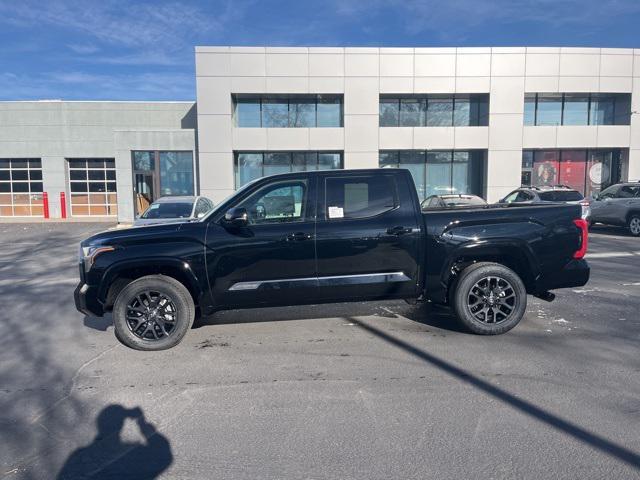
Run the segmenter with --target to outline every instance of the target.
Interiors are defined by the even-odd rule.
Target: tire
[[[480,262],[468,267],[463,271],[453,288],[452,297],[452,305],[457,317],[464,327],[473,333],[483,335],[497,335],[507,332],[516,326],[522,319],[526,310],[527,300],[526,288],[518,275],[512,270],[498,263]],[[500,297],[500,292],[504,293],[505,297]]]
[[[195,313],[195,308],[193,300],[189,292],[185,286],[174,278],[162,275],[150,275],[134,280],[121,290],[116,299],[112,314],[116,338],[125,345],[134,349],[148,351],[166,350],[173,347],[181,341],[193,324]]]
[[[640,236],[640,214],[631,214],[628,219],[627,224],[627,228],[629,232],[632,236]]]

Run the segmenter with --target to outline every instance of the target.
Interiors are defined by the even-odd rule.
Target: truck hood
[[[142,226],[135,226],[126,228],[109,230],[98,233],[82,241],[80,246],[111,245],[116,245],[133,241],[149,238],[149,239],[156,238],[165,234],[171,234],[180,230],[184,222],[176,222],[174,223],[167,223]]]

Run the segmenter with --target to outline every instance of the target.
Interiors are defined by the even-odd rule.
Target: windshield
[[[178,202],[180,203],[153,203],[141,216],[142,219],[152,219],[175,218],[188,218],[191,214],[193,205],[190,203]]]

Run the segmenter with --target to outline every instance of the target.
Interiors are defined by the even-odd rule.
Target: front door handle
[[[410,227],[396,226],[395,227],[391,227],[387,229],[387,234],[392,235],[398,236],[410,233],[414,232],[412,231],[414,230]]]
[[[294,233],[288,234],[285,238],[286,242],[291,242],[309,240],[312,238],[312,235],[304,232],[296,232]]]

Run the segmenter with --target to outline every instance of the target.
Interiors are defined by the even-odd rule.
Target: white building
[[[495,201],[522,183],[568,184],[588,194],[618,181],[640,177],[640,49],[554,48],[350,48],[196,47],[197,123],[194,104],[92,102],[0,102],[0,206],[0,216],[16,212],[14,183],[24,190],[24,158],[33,158],[34,170],[41,164],[42,188],[57,201],[62,191],[72,216],[104,212],[99,208],[84,210],[75,200],[91,199],[92,182],[88,179],[87,192],[78,192],[82,165],[73,159],[111,158],[117,180],[117,214],[120,221],[131,221],[142,196],[150,197],[194,191],[218,201],[242,184],[258,176],[299,169],[332,168],[406,167],[412,171],[420,196],[449,191],[473,192]]]

